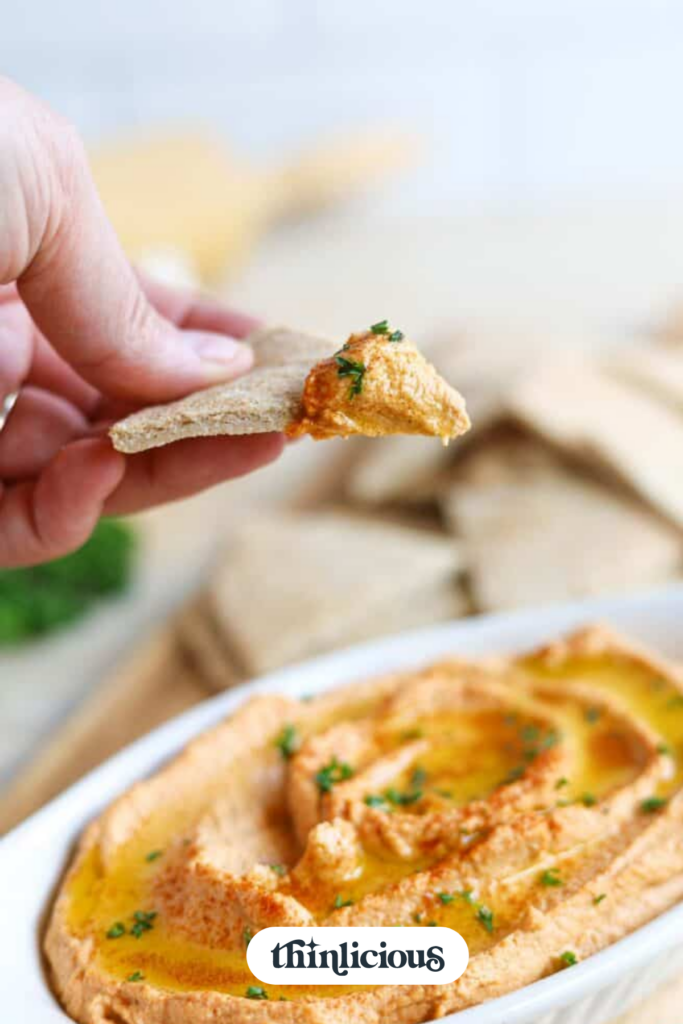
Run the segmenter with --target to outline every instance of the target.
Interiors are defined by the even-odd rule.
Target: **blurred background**
[[[85,3],[34,1],[3,14],[0,48],[2,70],[72,120],[86,139],[100,193],[130,256],[160,278],[207,289],[257,315],[339,338],[386,316],[421,345],[468,399],[475,427],[466,443],[447,451],[415,439],[298,445],[277,465],[254,477],[125,524],[104,527],[80,558],[36,573],[0,573],[0,830],[9,827],[135,735],[230,684],[331,647],[445,618],[667,583],[680,575],[683,508],[683,173],[679,109],[683,88],[683,6],[670,0],[520,0],[316,3],[306,0]]]

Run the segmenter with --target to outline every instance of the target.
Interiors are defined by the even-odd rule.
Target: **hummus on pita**
[[[280,695],[254,698],[222,724],[198,739],[157,775],[136,785],[88,828],[55,902],[44,945],[54,987],[69,1015],[83,1024],[345,1024],[349,1022],[417,1024],[507,992],[577,962],[632,931],[683,897],[683,681],[669,666],[626,645],[603,628],[591,628],[526,657],[476,662],[455,660],[299,700]],[[248,972],[244,951],[254,932],[269,925],[428,925],[435,923],[457,929],[470,945],[470,966],[452,986],[264,987]]]

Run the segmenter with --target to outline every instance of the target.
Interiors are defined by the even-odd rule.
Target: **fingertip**
[[[202,370],[211,383],[231,380],[249,371],[254,364],[254,355],[251,347],[227,335],[206,331],[184,330],[181,335],[182,341],[200,360]]]

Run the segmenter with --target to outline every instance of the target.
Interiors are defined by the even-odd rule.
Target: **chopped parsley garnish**
[[[577,955],[572,951],[568,950],[559,955],[559,960],[566,966],[572,966],[577,964],[578,960]]]
[[[563,788],[568,785],[569,781],[567,777],[561,777],[556,781],[555,786],[555,790],[559,790]]]
[[[459,891],[458,894],[466,903],[470,904],[474,904],[473,891],[468,889]]]
[[[389,324],[387,319],[383,320],[371,325],[370,329],[371,333],[379,335],[385,334],[389,333]]]
[[[299,749],[301,745],[301,738],[298,733],[296,728],[293,724],[289,723],[283,727],[281,732],[274,742],[274,744],[279,750],[283,758],[286,760],[290,759]]]
[[[671,756],[672,752],[671,748],[665,742],[661,742],[656,745],[656,750],[659,755],[666,756]]]
[[[664,808],[668,802],[666,798],[653,796],[643,800],[640,805],[640,809],[645,813],[654,813]]]
[[[347,780],[353,776],[354,772],[353,768],[346,762],[340,762],[335,755],[330,762],[318,771],[315,776],[315,781],[318,788],[321,793],[329,793],[335,784]]]
[[[143,911],[136,911],[133,916],[134,918],[134,923],[130,931],[134,937],[139,938],[146,932],[153,928],[153,923],[158,913],[154,911],[147,912]]]
[[[354,900],[348,899],[344,900],[341,894],[337,894],[335,898],[334,905],[334,909],[341,909],[353,905]]]
[[[445,892],[440,892],[436,895],[443,905],[447,905],[451,903],[455,900],[455,895]]]
[[[427,780],[427,773],[425,769],[421,767],[416,767],[411,776],[410,782],[411,786],[418,788],[423,787]]]
[[[145,976],[141,971],[137,970],[131,974],[126,978],[126,981],[131,983],[144,981]]]
[[[272,871],[279,876],[282,877],[286,874],[287,869],[286,869],[285,865],[276,863],[269,865]]]
[[[385,792],[386,799],[391,803],[397,806],[408,806],[418,801],[422,798],[423,794],[422,790],[418,789],[402,792],[390,786]]]
[[[606,899],[607,894],[605,893],[600,893],[602,894],[596,895],[593,899],[593,904],[597,906],[598,905],[605,899]]]
[[[125,925],[121,922],[117,922],[112,925],[106,933],[106,937],[109,939],[116,939],[121,937],[125,934],[126,930]]]
[[[253,933],[251,929],[246,926],[243,931],[243,940],[246,948],[248,947],[250,942],[253,937]]]
[[[145,861],[149,863],[153,862],[159,858],[163,855],[163,850],[153,850],[148,853],[145,857]]]
[[[269,998],[266,990],[261,986],[255,986],[251,985],[246,990],[246,998],[257,1000],[266,1000]]]
[[[492,911],[484,905],[480,905],[477,910],[476,916],[478,920],[489,934],[493,933],[494,927],[494,915]]]
[[[439,796],[445,799],[453,799],[453,792],[447,789],[435,787],[433,791],[435,793]]]
[[[589,807],[593,806],[597,803],[597,799],[595,795],[589,792],[585,792],[579,797],[580,801],[585,807]]]
[[[518,765],[511,769],[508,773],[503,782],[504,786],[519,780],[524,775],[525,769],[525,765]]]
[[[563,885],[563,881],[559,876],[557,868],[551,868],[542,872],[538,879],[543,886],[550,887],[558,887]]]
[[[422,920],[424,915],[422,915],[424,914],[419,912],[415,912],[412,916],[413,921],[416,923],[421,923]]]
[[[377,794],[369,794],[364,797],[364,803],[370,807],[381,808],[387,810],[387,802],[384,796]]]
[[[429,920],[431,921],[427,922],[427,926],[432,927],[436,927],[438,926],[437,921],[433,920]]]
[[[349,399],[361,393],[363,385],[363,380],[367,369],[364,363],[359,361],[351,360],[338,354],[334,357],[337,364],[339,377],[349,377],[351,381],[349,392]]]
[[[524,743],[535,743],[540,737],[540,730],[538,726],[533,724],[527,724],[520,731],[520,737]]]
[[[586,723],[593,724],[598,721],[601,715],[601,710],[596,707],[590,707],[585,710],[584,716]]]

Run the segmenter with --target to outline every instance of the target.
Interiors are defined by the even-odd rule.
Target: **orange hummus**
[[[671,667],[628,646],[602,628],[591,628],[526,657],[473,662],[451,659],[421,671],[398,674],[299,701],[280,695],[255,698],[188,748],[155,776],[136,785],[89,827],[57,896],[44,942],[52,983],[68,1014],[83,1024],[349,1024],[417,1024],[504,993],[580,961],[652,918],[683,897],[683,681]],[[460,931],[470,947],[470,966],[452,986],[264,987],[249,972],[244,951],[254,932],[268,925],[444,925]]]
[[[353,335],[337,353],[315,365],[306,378],[299,412],[286,431],[291,436],[309,434],[317,440],[356,434],[373,437],[394,434],[415,434],[440,437],[444,443],[466,432],[470,425],[462,396],[445,381],[412,343],[383,322],[369,331]]]

